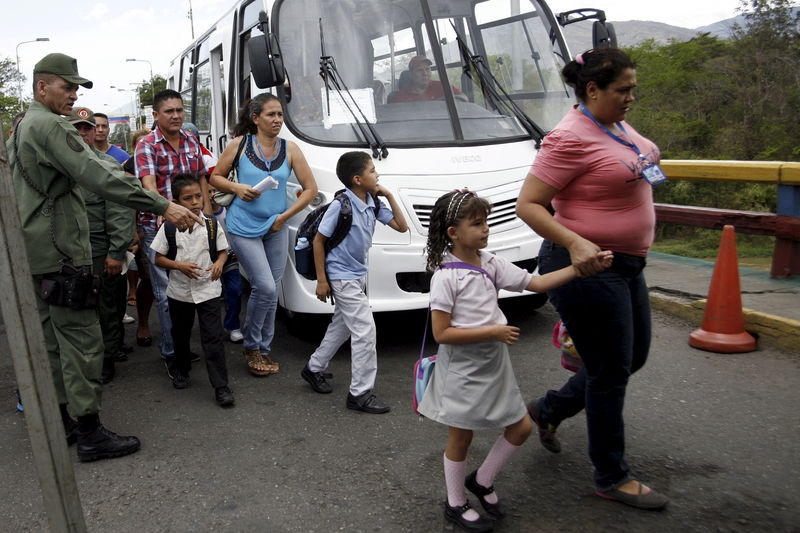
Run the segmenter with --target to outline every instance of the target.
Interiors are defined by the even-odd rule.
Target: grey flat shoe
[[[638,494],[628,494],[616,488],[612,488],[604,490],[595,490],[595,494],[600,497],[606,499],[619,502],[636,508],[646,510],[660,510],[667,506],[669,499],[664,495],[652,489],[647,494],[643,493],[643,486],[640,482]]]

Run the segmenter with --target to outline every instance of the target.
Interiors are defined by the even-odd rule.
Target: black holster
[[[63,263],[59,272],[45,275],[41,282],[41,296],[44,301],[51,305],[66,307],[78,310],[85,309],[94,309],[98,307],[102,281],[99,276],[92,274],[90,265],[77,267],[68,263]]]

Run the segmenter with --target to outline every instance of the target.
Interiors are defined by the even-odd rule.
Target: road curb
[[[797,353],[800,346],[800,321],[743,308],[743,313],[746,330],[758,338],[759,344],[764,344]],[[661,292],[657,289],[650,289],[650,295],[651,307],[662,312],[679,317],[699,326],[702,321],[707,299],[694,299],[679,295],[669,294]]]

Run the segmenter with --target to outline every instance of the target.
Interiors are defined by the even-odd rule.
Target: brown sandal
[[[269,365],[260,353],[258,349],[248,349],[246,347],[243,351],[247,366],[250,373],[257,376],[266,376],[274,373]]]
[[[275,374],[279,372],[280,367],[279,363],[273,360],[267,355],[261,354],[262,359],[264,363],[270,370],[270,374]]]

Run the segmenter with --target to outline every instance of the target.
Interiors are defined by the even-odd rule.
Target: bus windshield
[[[374,129],[388,146],[452,145],[467,142],[500,142],[530,137],[516,113],[498,100],[510,100],[543,131],[551,130],[575,100],[559,75],[567,53],[551,24],[552,14],[539,1],[527,0],[286,0],[278,3],[275,23],[289,80],[286,113],[287,124],[297,134],[317,144],[364,144],[366,127]],[[335,70],[340,83],[327,83],[320,73],[321,57],[325,56],[328,71]],[[483,76],[476,69],[476,60],[485,67]]]

